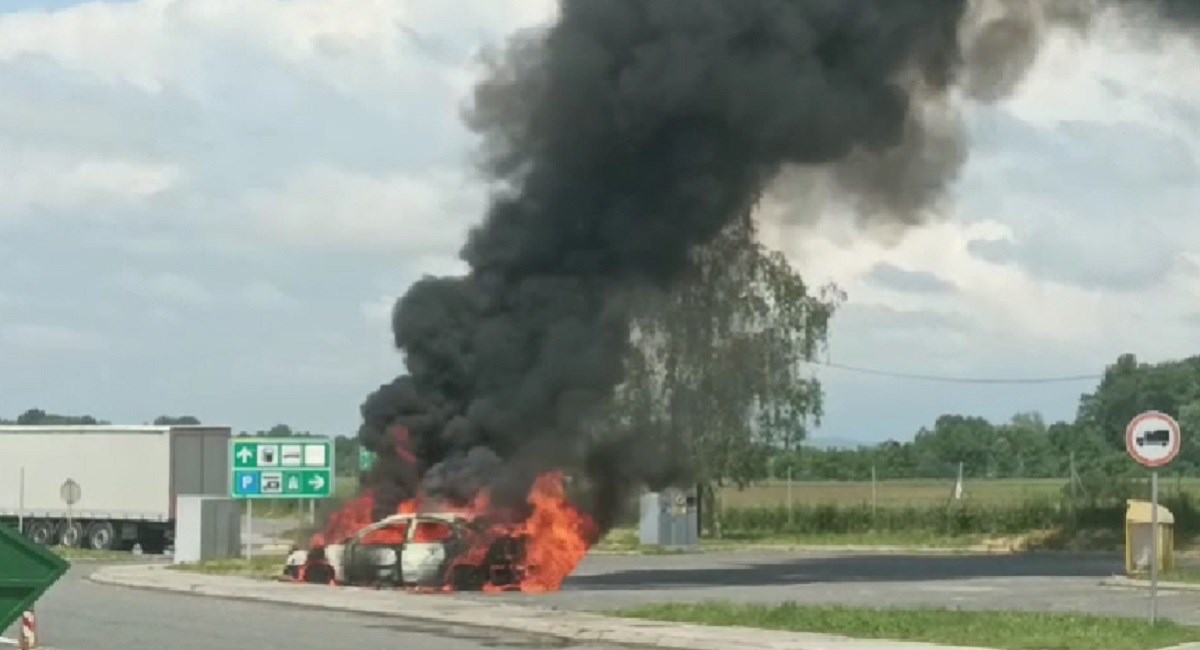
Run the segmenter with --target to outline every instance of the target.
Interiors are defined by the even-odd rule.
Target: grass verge
[[[1200,584],[1200,566],[1177,567],[1170,571],[1160,573],[1159,578],[1159,582],[1175,583]],[[1135,577],[1138,579],[1149,580],[1150,574],[1146,573]]]
[[[719,603],[655,605],[617,612],[618,617],[719,626],[747,627],[773,630],[833,634],[862,639],[886,639],[1015,650],[1149,650],[1200,640],[1200,629],[1168,622],[1152,625],[1128,619],[1061,614],[1006,612],[976,612],[929,609],[905,610],[880,610],[832,607],[808,607],[792,604],[761,606]]]
[[[241,558],[218,560],[196,563],[172,564],[168,569],[211,575],[234,576],[261,579],[273,579],[281,576],[286,557],[282,555],[264,555],[253,557],[249,559]]]
[[[988,540],[984,535],[943,536],[917,532],[869,532],[860,534],[849,534],[821,533],[798,535],[751,535],[735,534],[727,535],[722,539],[705,539],[702,544],[712,547],[735,547],[739,545],[782,546],[821,546],[890,547],[943,549],[966,549],[980,547]]]
[[[146,559],[142,556],[136,555],[129,552],[115,551],[100,551],[87,549],[53,546],[49,548],[52,552],[69,562],[131,562]]]

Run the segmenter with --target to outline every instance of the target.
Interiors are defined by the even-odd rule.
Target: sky
[[[13,417],[31,406],[131,423],[182,413],[249,431],[280,423],[327,434],[353,433],[363,397],[404,369],[389,332],[389,309],[411,282],[425,274],[461,273],[457,247],[484,209],[483,188],[470,167],[476,143],[461,124],[460,111],[479,72],[477,52],[552,16],[550,0],[129,0],[85,3],[17,1],[0,4],[0,416]],[[1195,41],[1173,34],[1136,32],[1120,21],[1105,19],[1090,38],[1052,35],[1020,88],[1001,104],[965,108],[971,156],[946,203],[927,224],[888,236],[853,229],[833,215],[802,227],[780,225],[770,215],[788,206],[763,203],[764,240],[786,253],[812,286],[834,281],[848,296],[832,324],[828,362],[900,374],[995,378],[1097,375],[1122,352],[1153,362],[1195,354],[1200,325],[1200,79]],[[825,414],[814,438],[861,442],[906,438],[947,411],[1004,420],[1016,412],[1037,411],[1049,419],[1069,419],[1095,379],[1049,384],[976,384],[925,382],[817,367],[826,392]]]

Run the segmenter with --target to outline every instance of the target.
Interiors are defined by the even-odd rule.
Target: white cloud
[[[116,4],[90,3],[51,13],[26,13],[6,17],[0,24],[0,60],[30,53],[44,54],[73,70],[85,71],[109,83],[127,83],[152,93],[175,87],[212,100],[221,75],[204,70],[204,63],[220,43],[248,46],[267,53],[348,93],[373,100],[400,99],[419,82],[426,92],[454,77],[458,66],[466,65],[481,36],[490,37],[526,24],[542,22],[553,6],[550,0],[460,0],[451,4],[421,0],[356,0],[353,4],[334,0],[144,0]],[[430,66],[426,57],[432,53],[457,65]]]
[[[260,279],[246,284],[239,289],[236,296],[240,301],[250,306],[261,309],[277,309],[288,308],[296,306],[297,301],[291,296],[274,284],[268,281]]]
[[[73,328],[61,325],[38,323],[20,323],[0,326],[0,343],[19,351],[56,353],[69,352],[89,352],[101,350],[107,346],[105,340],[97,334],[86,330]]]
[[[828,278],[848,290],[850,300],[856,303],[901,309],[916,309],[945,314],[959,314],[968,319],[981,336],[1001,334],[1020,336],[1027,341],[1045,345],[1069,343],[1090,344],[1098,339],[1102,323],[1096,320],[1099,296],[1079,288],[1039,281],[1024,270],[990,263],[970,254],[969,245],[973,240],[1003,237],[1010,231],[998,221],[969,223],[947,222],[912,230],[893,247],[862,238],[846,246],[826,237],[811,235],[798,239],[789,252],[806,278]],[[956,292],[916,294],[891,290],[863,282],[880,261],[908,270],[924,272],[954,283]]]
[[[118,286],[142,298],[154,301],[165,301],[172,304],[195,307],[208,306],[216,300],[214,294],[197,279],[170,272],[162,272],[143,274],[130,271],[121,271],[114,276],[114,280]]]
[[[361,304],[360,308],[364,321],[374,329],[385,331],[390,330],[392,313],[396,302],[396,297],[384,295]]]
[[[185,174],[179,167],[168,163],[117,157],[102,157],[93,152],[52,152],[12,149],[0,155],[0,220],[19,218],[46,212],[77,215],[82,218],[97,218],[107,208],[134,206],[179,184]]]
[[[153,206],[182,227],[225,233],[241,246],[249,236],[261,244],[340,249],[430,245],[445,253],[456,249],[466,223],[480,218],[479,191],[452,177],[467,164],[459,111],[477,68],[475,55],[484,44],[497,42],[518,26],[543,21],[554,4],[549,0],[472,0],[460,2],[361,0],[351,3],[329,0],[141,0],[114,4],[91,3],[57,11],[0,15],[0,125],[0,172],[1,206],[18,203],[27,211],[48,206],[61,211],[114,208],[137,209],[143,200],[175,188],[171,201]]]
[[[1010,110],[1027,122],[1051,128],[1064,121],[1081,121],[1116,126],[1126,124],[1159,125],[1179,136],[1191,135],[1194,143],[1196,134],[1176,129],[1180,124],[1162,109],[1194,104],[1200,93],[1200,75],[1193,64],[1196,56],[1196,39],[1193,35],[1169,31],[1156,24],[1142,24],[1135,28],[1129,17],[1115,9],[1102,14],[1085,37],[1064,31],[1049,39],[1028,77],[1007,104]]]
[[[452,250],[462,242],[468,224],[478,219],[484,204],[478,187],[453,174],[431,171],[418,175],[399,173],[380,175],[359,174],[326,167],[307,170],[289,179],[281,187],[253,191],[245,198],[244,207],[254,235],[298,246],[323,248],[384,249],[402,254]]]

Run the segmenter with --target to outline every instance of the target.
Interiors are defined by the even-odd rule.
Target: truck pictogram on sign
[[[1144,432],[1137,437],[1136,442],[1138,446],[1156,445],[1165,447],[1169,446],[1171,433],[1169,429],[1164,428]]]

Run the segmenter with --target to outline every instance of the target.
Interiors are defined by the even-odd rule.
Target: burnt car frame
[[[346,541],[326,547],[327,558],[334,567],[339,583],[360,586],[446,588],[462,591],[478,591],[489,585],[501,589],[518,588],[528,569],[525,563],[525,537],[514,534],[489,534],[487,523],[456,513],[417,513],[392,515],[367,526]],[[439,527],[445,535],[437,539],[427,541],[418,538],[418,531],[431,526]],[[389,529],[403,529],[403,534],[392,539],[380,533]],[[373,535],[389,541],[381,543],[372,541]]]

